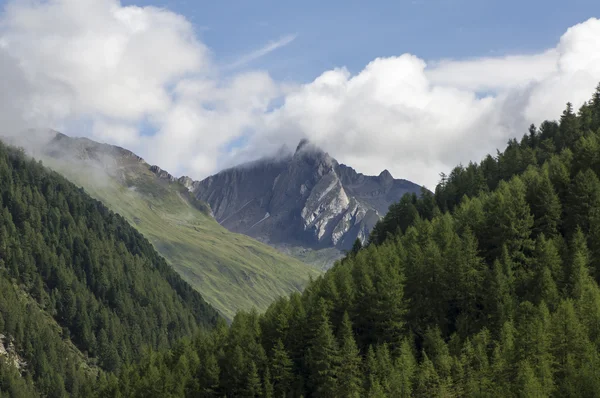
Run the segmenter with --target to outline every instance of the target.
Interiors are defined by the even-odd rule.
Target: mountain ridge
[[[287,156],[261,159],[223,170],[200,181],[188,182],[187,186],[197,198],[209,204],[217,221],[231,231],[247,235],[278,248],[289,246],[315,250],[335,248],[338,252],[338,257],[358,239],[365,243],[373,226],[387,211],[389,206],[406,193],[420,193],[421,187],[407,180],[395,179],[387,169],[375,177],[356,172],[353,168],[340,163],[310,141],[304,139],[299,142],[294,153]]]
[[[143,158],[124,148],[103,144],[84,138],[75,138],[50,130],[28,134],[23,134],[9,141],[26,148],[35,157],[42,160],[48,166],[63,175],[90,194],[124,217],[150,240],[157,250],[181,276],[205,297],[207,301],[229,320],[239,310],[264,309],[274,300],[293,291],[300,291],[310,278],[318,276],[320,272],[312,267],[246,236],[229,232],[215,221],[208,205],[194,197],[180,180],[158,166],[148,164]]]

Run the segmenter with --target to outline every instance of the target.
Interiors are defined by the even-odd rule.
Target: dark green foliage
[[[14,345],[16,354],[24,361],[20,380],[5,362],[1,363],[0,391],[10,392],[10,396],[37,395],[56,397],[66,395],[87,396],[91,394],[90,380],[101,370],[115,373],[125,365],[140,358],[143,348],[166,349],[182,337],[192,334],[201,326],[212,326],[218,317],[217,313],[169,267],[148,242],[120,216],[113,213],[63,178],[24,156],[23,152],[0,144],[0,332]]]
[[[347,312],[345,312],[340,328],[339,339],[341,343],[340,354],[340,366],[338,370],[338,382],[335,396],[353,398],[361,397],[362,392],[361,383],[362,385],[361,372],[361,359],[354,337],[351,322]]]

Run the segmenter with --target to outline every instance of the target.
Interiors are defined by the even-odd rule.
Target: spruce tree
[[[589,169],[578,173],[572,182],[567,200],[565,225],[568,233],[572,234],[580,227],[585,235],[590,231],[590,227],[596,211],[600,208],[600,181],[594,172]]]
[[[336,341],[333,334],[332,329],[327,312],[327,305],[324,299],[321,298],[318,302],[313,317],[313,324],[316,329],[310,341],[307,356],[307,365],[309,373],[309,385],[314,397],[329,397],[334,396],[337,387],[337,383],[339,363],[339,352]]]
[[[398,355],[395,361],[395,369],[396,375],[395,379],[391,384],[391,391],[393,395],[399,398],[407,398],[412,396],[413,388],[413,382],[418,365],[413,353],[411,344],[408,338],[404,338],[398,351]]]
[[[578,229],[572,239],[569,252],[569,259],[565,272],[565,286],[568,293],[573,299],[579,299],[582,295],[586,284],[589,284],[589,255],[584,235],[580,229]]]
[[[275,395],[279,397],[285,397],[289,390],[291,385],[292,377],[291,373],[292,367],[292,362],[289,357],[281,340],[278,339],[273,348],[271,359],[271,371],[270,373]]]
[[[262,396],[263,391],[262,390],[262,383],[259,375],[258,370],[254,361],[251,361],[249,366],[247,380],[245,390],[245,396],[250,397],[257,397]]]
[[[275,396],[273,385],[271,381],[270,373],[268,367],[267,367],[265,371],[264,378],[264,389],[263,387],[264,394],[264,398],[274,398]]]
[[[336,392],[336,396],[342,397],[357,398],[362,396],[361,379],[361,358],[354,339],[351,322],[347,312],[345,311],[340,329],[339,338],[341,348],[340,351],[340,366],[338,370],[338,380]]]

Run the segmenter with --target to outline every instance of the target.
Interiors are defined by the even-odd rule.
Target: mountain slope
[[[179,277],[156,252],[150,243],[121,217],[112,212],[61,176],[47,169],[17,150],[0,143],[0,335],[0,372],[2,380],[0,391],[9,391],[12,387],[31,390],[25,396],[37,395],[59,397],[65,394],[88,396],[91,392],[89,384],[98,372],[98,367],[106,371],[117,371],[125,364],[139,360],[144,348],[164,349],[180,338],[191,334],[199,328],[213,328],[219,317],[217,311],[206,303],[201,296]],[[15,370],[24,376],[25,386]]]
[[[327,252],[348,250],[357,238],[364,242],[374,225],[387,211],[390,204],[397,200],[405,193],[420,193],[421,187],[406,180],[395,180],[387,170],[376,177],[359,174],[351,168],[339,163],[317,147],[304,140],[298,146],[294,154],[274,159],[265,159],[231,168],[198,182],[188,182],[189,188],[197,197],[211,206],[216,220],[229,230],[248,235],[277,247],[299,253],[292,248],[305,248]]]
[[[465,167],[459,166],[437,187],[435,195],[405,196],[379,224],[379,234],[367,247],[351,254],[300,293],[277,301],[264,314],[238,313],[230,328],[222,327],[183,344],[176,352],[158,354],[121,376],[120,391],[133,397],[151,383],[158,395],[185,396],[425,397],[599,397],[600,390],[600,164],[600,85],[592,100],[575,114],[569,104],[558,123],[547,121],[520,140],[510,140],[505,152]],[[182,377],[178,363],[188,363],[199,355],[210,359]],[[162,369],[159,379],[145,375],[150,367]]]
[[[231,319],[237,310],[255,307],[262,311],[274,300],[293,291],[300,291],[311,276],[317,276],[319,272],[307,265],[243,235],[233,234],[222,227],[210,216],[208,207],[190,195],[185,187],[179,183],[169,174],[156,166],[150,166],[139,157],[127,150],[81,138],[73,138],[60,134],[52,133],[46,144],[42,145],[43,137],[28,136],[37,146],[24,144],[34,151],[48,165],[61,173],[128,220],[153,243],[155,247],[184,279],[200,292],[206,300],[227,317]]]

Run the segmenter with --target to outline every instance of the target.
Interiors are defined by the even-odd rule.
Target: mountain
[[[196,330],[213,328],[221,316],[170,267],[145,238],[122,217],[112,212],[60,175],[47,169],[18,150],[0,144],[0,396],[48,397],[91,396],[91,384],[102,372],[117,372],[126,365],[141,359],[144,349],[167,349],[181,338],[193,334]]]
[[[404,196],[379,223],[376,235],[366,247],[351,253],[303,291],[274,302],[264,314],[239,312],[229,328],[223,325],[184,344],[176,351],[159,353],[121,374],[118,388],[123,396],[143,396],[151,385],[154,396],[308,397],[600,397],[600,85],[593,98],[575,113],[569,103],[558,122],[546,121],[538,129],[533,125],[521,140],[511,139],[504,151],[476,163],[456,167],[432,194]],[[190,368],[180,365],[196,363]]]
[[[183,180],[197,198],[209,204],[217,221],[231,231],[247,235],[281,249],[300,248],[325,251],[334,259],[344,250],[349,250],[357,238],[364,242],[375,224],[387,211],[389,206],[406,193],[420,193],[421,187],[406,180],[394,179],[386,169],[378,176],[366,176],[338,162],[326,153],[306,140],[302,140],[294,154],[271,159],[267,158],[225,170],[198,182]]]
[[[244,235],[232,233],[218,224],[210,214],[210,209],[206,204],[190,195],[187,189],[171,175],[157,166],[152,166],[130,151],[119,147],[100,143],[84,138],[74,138],[52,131],[35,130],[19,135],[17,143],[25,147],[45,164],[62,174],[113,210],[123,216],[147,238],[174,269],[210,303],[230,320],[238,310],[256,308],[263,311],[276,298],[302,289],[311,276],[315,277],[320,273],[313,268],[281,253]]]

